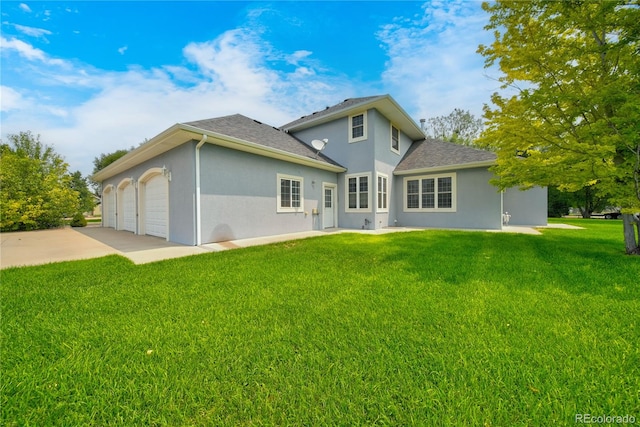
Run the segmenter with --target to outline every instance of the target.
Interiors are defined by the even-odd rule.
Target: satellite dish
[[[321,150],[322,151],[323,150],[328,142],[327,138],[322,139],[324,140],[313,139],[311,143],[314,149],[316,149],[316,160]]]
[[[316,149],[318,153],[323,149],[328,142],[328,139],[319,140],[317,139],[313,139],[311,143],[314,149]]]

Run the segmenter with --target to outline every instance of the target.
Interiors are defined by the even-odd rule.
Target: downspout
[[[204,145],[207,140],[207,135],[203,133],[202,138],[196,146],[195,153],[195,180],[196,184],[195,205],[195,228],[196,246],[200,246],[202,244],[201,229],[202,225],[201,224],[201,180],[200,173],[201,175],[200,158],[200,148]]]
[[[502,190],[501,192],[500,190],[500,229],[502,230],[504,226],[504,213],[505,215],[504,206],[504,195],[506,190]]]

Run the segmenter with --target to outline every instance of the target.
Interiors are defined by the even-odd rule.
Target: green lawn
[[[85,425],[429,425],[512,426],[575,425],[575,414],[634,416],[640,423],[640,258],[624,256],[620,221],[570,220],[587,230],[546,230],[542,236],[471,232],[431,231],[377,235],[339,234],[273,245],[203,255],[137,266],[117,255],[93,260],[3,270],[1,278],[0,425]]]

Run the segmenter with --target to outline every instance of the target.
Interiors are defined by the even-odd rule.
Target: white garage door
[[[104,226],[107,227],[115,228],[116,222],[116,214],[115,192],[110,188],[103,193],[103,203],[102,210]]]
[[[156,175],[145,183],[144,208],[145,234],[161,237],[167,237],[168,214],[168,190],[167,179],[161,175]]]
[[[122,229],[136,233],[135,203],[135,188],[131,185],[127,185],[121,190],[122,192],[121,196],[122,208],[121,215],[122,213]]]

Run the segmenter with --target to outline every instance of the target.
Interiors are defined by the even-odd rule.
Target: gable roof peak
[[[280,128],[288,132],[294,132],[318,125],[353,114],[359,113],[366,109],[376,109],[401,129],[414,140],[423,139],[425,136],[423,131],[403,109],[397,103],[389,94],[352,98],[348,98],[340,103],[312,113],[284,125]]]
[[[291,124],[302,121],[307,121],[316,118],[313,116],[322,116],[334,113],[356,105],[366,103],[379,98],[387,97],[390,95],[377,95],[373,96],[354,98],[348,98],[341,102],[332,106],[326,106],[324,109],[315,111],[307,115],[302,116],[298,119],[286,125],[282,126],[282,128],[288,128]]]

